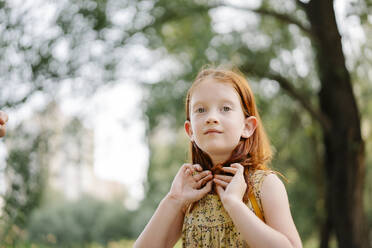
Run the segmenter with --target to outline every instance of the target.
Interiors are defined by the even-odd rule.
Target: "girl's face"
[[[225,161],[230,157],[233,150],[238,144],[241,138],[247,138],[252,135],[256,127],[257,121],[254,116],[245,118],[241,104],[240,97],[231,84],[227,83],[217,82],[213,79],[206,79],[198,84],[194,89],[191,95],[190,106],[190,121],[185,121],[185,129],[191,141],[194,141],[200,149],[207,153],[211,158],[214,164],[221,163]]]

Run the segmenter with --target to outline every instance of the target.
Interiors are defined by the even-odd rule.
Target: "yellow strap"
[[[259,217],[263,222],[264,220],[264,218],[262,213],[259,207],[253,192],[250,192],[249,197],[251,203],[255,213],[257,217]]]

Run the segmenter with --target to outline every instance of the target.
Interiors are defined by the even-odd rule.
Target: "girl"
[[[182,234],[182,241],[183,247],[293,247],[303,247],[291,215],[286,190],[280,179],[265,166],[271,160],[271,149],[256,108],[253,94],[245,78],[237,72],[230,70],[209,68],[201,70],[188,92],[186,99],[186,120],[184,126],[190,141],[191,159],[193,164],[184,164],[179,170],[173,181],[170,191],[160,203],[155,213],[135,243],[134,247],[173,247]]]

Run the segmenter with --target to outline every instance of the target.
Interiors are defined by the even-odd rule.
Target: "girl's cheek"
[[[202,119],[197,119],[196,121],[195,119],[195,124],[196,128],[199,128],[200,127],[202,123]]]

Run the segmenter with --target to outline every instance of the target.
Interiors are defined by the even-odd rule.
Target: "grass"
[[[84,248],[132,248],[135,241],[136,240],[128,240],[124,239],[122,240],[109,242],[106,246],[96,243],[84,246]],[[52,248],[61,247],[57,245],[53,246],[52,246],[30,243],[25,243],[21,244],[18,244],[14,246],[13,245],[9,246],[4,246],[0,245],[0,248]],[[314,237],[315,238],[311,238],[305,242],[304,243],[304,248],[317,248],[319,245],[319,241],[318,239]],[[176,244],[173,248],[182,248],[182,241],[181,238]],[[330,248],[335,248],[338,246],[337,245],[335,240],[331,240],[330,244]]]
[[[135,241],[136,240],[128,240],[122,239],[124,240],[109,242],[106,246],[99,244],[96,243],[84,246],[86,248],[132,248]],[[58,245],[52,246],[40,244],[30,243],[27,242],[25,243],[14,245],[0,245],[0,248],[52,248],[59,247]],[[180,239],[173,248],[181,248],[182,246],[182,242]]]

